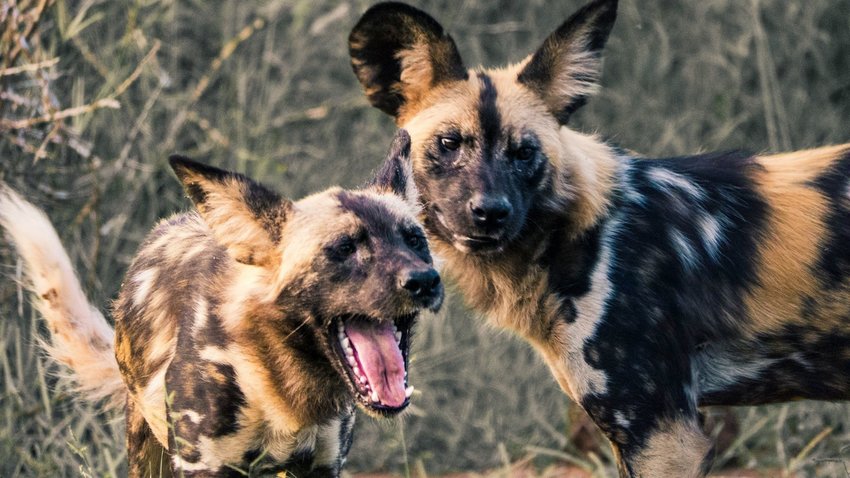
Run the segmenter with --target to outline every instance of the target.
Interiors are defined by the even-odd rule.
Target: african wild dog
[[[564,391],[585,409],[612,443],[622,477],[702,477],[711,465],[712,444],[700,428],[699,406],[756,404],[801,398],[836,400],[850,397],[850,145],[770,156],[734,152],[655,160],[642,159],[565,125],[598,84],[602,50],[616,17],[617,0],[596,0],[578,11],[544,41],[540,49],[515,65],[497,69],[466,70],[451,37],[428,14],[401,3],[379,3],[364,14],[349,36],[353,69],[373,105],[391,115],[412,135],[412,172],[422,201],[422,216],[433,249],[472,307],[487,314],[493,324],[516,331],[538,349]]]
[[[444,290],[433,267],[424,234],[417,222],[413,189],[402,172],[403,156],[409,151],[409,138],[402,132],[394,144],[388,164],[367,188],[355,192],[333,188],[293,203],[245,177],[173,156],[170,162],[197,210],[162,221],[149,235],[130,268],[115,306],[115,356],[112,352],[113,331],[100,313],[87,302],[59,240],[45,215],[8,188],[0,188],[0,219],[24,259],[39,310],[45,316],[52,334],[51,356],[72,369],[78,383],[91,399],[110,398],[115,405],[126,405],[130,476],[224,477],[286,472],[287,476],[338,476],[351,444],[355,402],[370,415],[395,415],[406,407],[413,389],[407,385],[407,367],[412,328],[420,310],[439,308]]]

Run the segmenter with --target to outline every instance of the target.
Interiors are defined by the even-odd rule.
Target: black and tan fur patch
[[[711,465],[711,443],[699,428],[699,406],[756,404],[801,398],[844,401],[850,393],[850,145],[768,156],[731,152],[662,159],[641,158],[566,127],[570,116],[598,86],[603,48],[616,18],[617,0],[596,0],[582,8],[546,39],[538,50],[516,64],[496,69],[481,68],[432,81],[434,71],[461,71],[464,63],[454,55],[432,55],[408,68],[405,60],[432,50],[457,51],[452,39],[426,13],[392,2],[367,10],[350,35],[352,66],[374,105],[392,115],[413,137],[410,168],[422,202],[422,217],[434,249],[471,306],[489,316],[491,323],[516,331],[540,351],[564,391],[587,411],[613,444],[622,477],[703,476]],[[394,106],[388,109],[374,99],[394,93]]]

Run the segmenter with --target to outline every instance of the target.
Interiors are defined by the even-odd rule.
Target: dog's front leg
[[[167,452],[156,439],[151,430],[132,398],[128,397],[126,405],[126,425],[128,460],[128,478],[146,478],[150,477],[171,478],[171,466]]]
[[[635,444],[634,437],[614,436],[610,438],[615,451],[619,473],[622,478],[644,478],[667,477],[695,478],[704,477],[710,469],[713,456],[713,448],[710,440],[703,432],[699,425],[699,421],[694,417],[678,417],[666,419],[661,418],[648,430],[644,430],[645,440]]]
[[[658,478],[662,477],[695,478],[705,477],[711,466],[713,457],[712,441],[703,432],[693,395],[681,381],[665,381],[656,374],[657,383],[664,384],[648,392],[648,387],[640,387],[640,380],[609,383],[606,391],[590,393],[581,399],[582,405],[612,444],[621,478]]]
[[[250,466],[247,453],[252,445],[250,429],[239,420],[245,406],[245,398],[237,384],[235,371],[231,365],[203,360],[190,352],[191,348],[187,347],[175,356],[166,373],[166,385],[169,434],[168,442],[173,476],[187,478],[212,478],[245,476]]]
[[[351,406],[338,417],[319,427],[316,443],[315,456],[311,470],[306,476],[310,478],[335,478],[339,476],[344,465],[353,440],[353,429],[355,418],[355,408]]]
[[[704,476],[711,464],[712,444],[700,427],[696,393],[687,346],[660,333],[618,333],[627,328],[619,318],[610,316],[591,329],[591,334],[582,334],[580,327],[588,325],[577,321],[570,330],[565,324],[556,336],[566,338],[553,341],[544,351],[544,356],[565,391],[583,407],[613,445],[621,478],[695,478]]]

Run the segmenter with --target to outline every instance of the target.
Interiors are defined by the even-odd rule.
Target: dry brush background
[[[68,249],[92,301],[106,310],[141,239],[158,218],[189,206],[164,161],[174,151],[247,173],[296,198],[333,184],[356,187],[382,159],[394,129],[391,120],[367,104],[348,66],[346,40],[349,29],[371,2],[319,0],[186,0],[1,0],[0,5],[0,177],[47,210]],[[574,120],[578,129],[600,132],[625,148],[660,156],[719,149],[776,151],[850,141],[850,0],[622,0],[620,17],[608,47],[602,91]],[[440,315],[421,322],[412,367],[412,382],[421,392],[404,421],[380,424],[361,416],[348,470],[422,474],[495,469],[510,475],[512,463],[533,463],[542,474],[553,463],[567,460],[603,477],[609,473],[605,447],[590,450],[570,438],[576,426],[567,401],[530,349],[509,336],[486,329],[454,295]],[[125,472],[121,416],[101,416],[93,406],[75,401],[34,344],[45,331],[19,288],[20,266],[5,240],[0,244],[0,476],[122,476]],[[768,469],[771,476],[848,476],[844,462],[850,460],[850,407],[842,404],[801,403],[737,410],[741,431],[719,458],[718,465]],[[519,61],[580,4],[580,0],[548,1],[429,0],[415,3],[435,15],[451,31],[468,65]]]

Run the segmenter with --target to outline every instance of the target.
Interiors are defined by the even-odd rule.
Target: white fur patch
[[[206,299],[203,295],[198,295],[194,309],[194,321],[192,331],[194,337],[198,337],[198,334],[206,327],[208,316],[208,303]]]
[[[705,248],[711,258],[716,261],[719,257],[719,249],[723,239],[723,234],[722,225],[718,218],[709,214],[704,214],[698,221],[698,225],[701,233],[701,237]]]
[[[621,411],[615,411],[614,415],[615,421],[619,426],[625,429],[628,429],[630,425],[630,421],[626,418],[624,413]]]
[[[694,355],[692,362],[692,372],[697,381],[700,393],[710,393],[724,390],[745,380],[753,380],[758,378],[761,372],[773,364],[777,360],[758,357],[747,359],[741,357],[733,351],[725,351],[718,349],[708,348]]]
[[[588,341],[594,338],[601,319],[605,312],[612,290],[608,275],[610,264],[610,249],[607,245],[603,245],[600,257],[591,276],[591,286],[589,292],[575,301],[577,317],[573,323],[568,325],[567,369],[571,371],[570,387],[577,396],[573,397],[576,401],[580,401],[582,397],[589,393],[603,394],[607,392],[607,375],[602,371],[593,367],[587,363],[584,354],[584,348]]]
[[[199,357],[206,361],[221,364],[230,364],[229,356],[230,352],[220,347],[214,346],[207,346],[199,350]]]
[[[680,174],[661,168],[652,168],[647,173],[649,177],[659,189],[675,188],[696,199],[704,199],[704,191],[696,184]]]
[[[167,448],[168,441],[168,425],[166,419],[166,400],[165,377],[170,361],[161,366],[159,370],[151,377],[147,385],[140,396],[136,396],[136,404],[140,412],[151,429],[158,442]]]
[[[157,308],[157,312],[150,315],[153,320],[150,326],[155,333],[147,345],[146,354],[144,358],[148,363],[155,363],[166,357],[173,357],[176,346],[177,337],[175,333],[169,316],[167,310]]]
[[[670,239],[683,265],[689,270],[695,270],[699,265],[699,258],[690,241],[682,232],[672,227],[669,232]]]
[[[172,457],[173,464],[176,469],[184,471],[203,471],[207,470],[211,472],[214,472],[218,470],[218,467],[210,468],[202,459],[195,463],[188,462],[183,460],[179,455],[180,454],[175,453]]]
[[[194,410],[188,409],[179,411],[179,416],[182,417],[188,418],[192,423],[199,424],[203,417],[201,414]]]
[[[158,270],[154,268],[150,268],[142,271],[133,276],[132,281],[136,285],[136,289],[133,295],[133,301],[135,305],[140,306],[144,304],[150,292],[154,282],[158,274]]]

